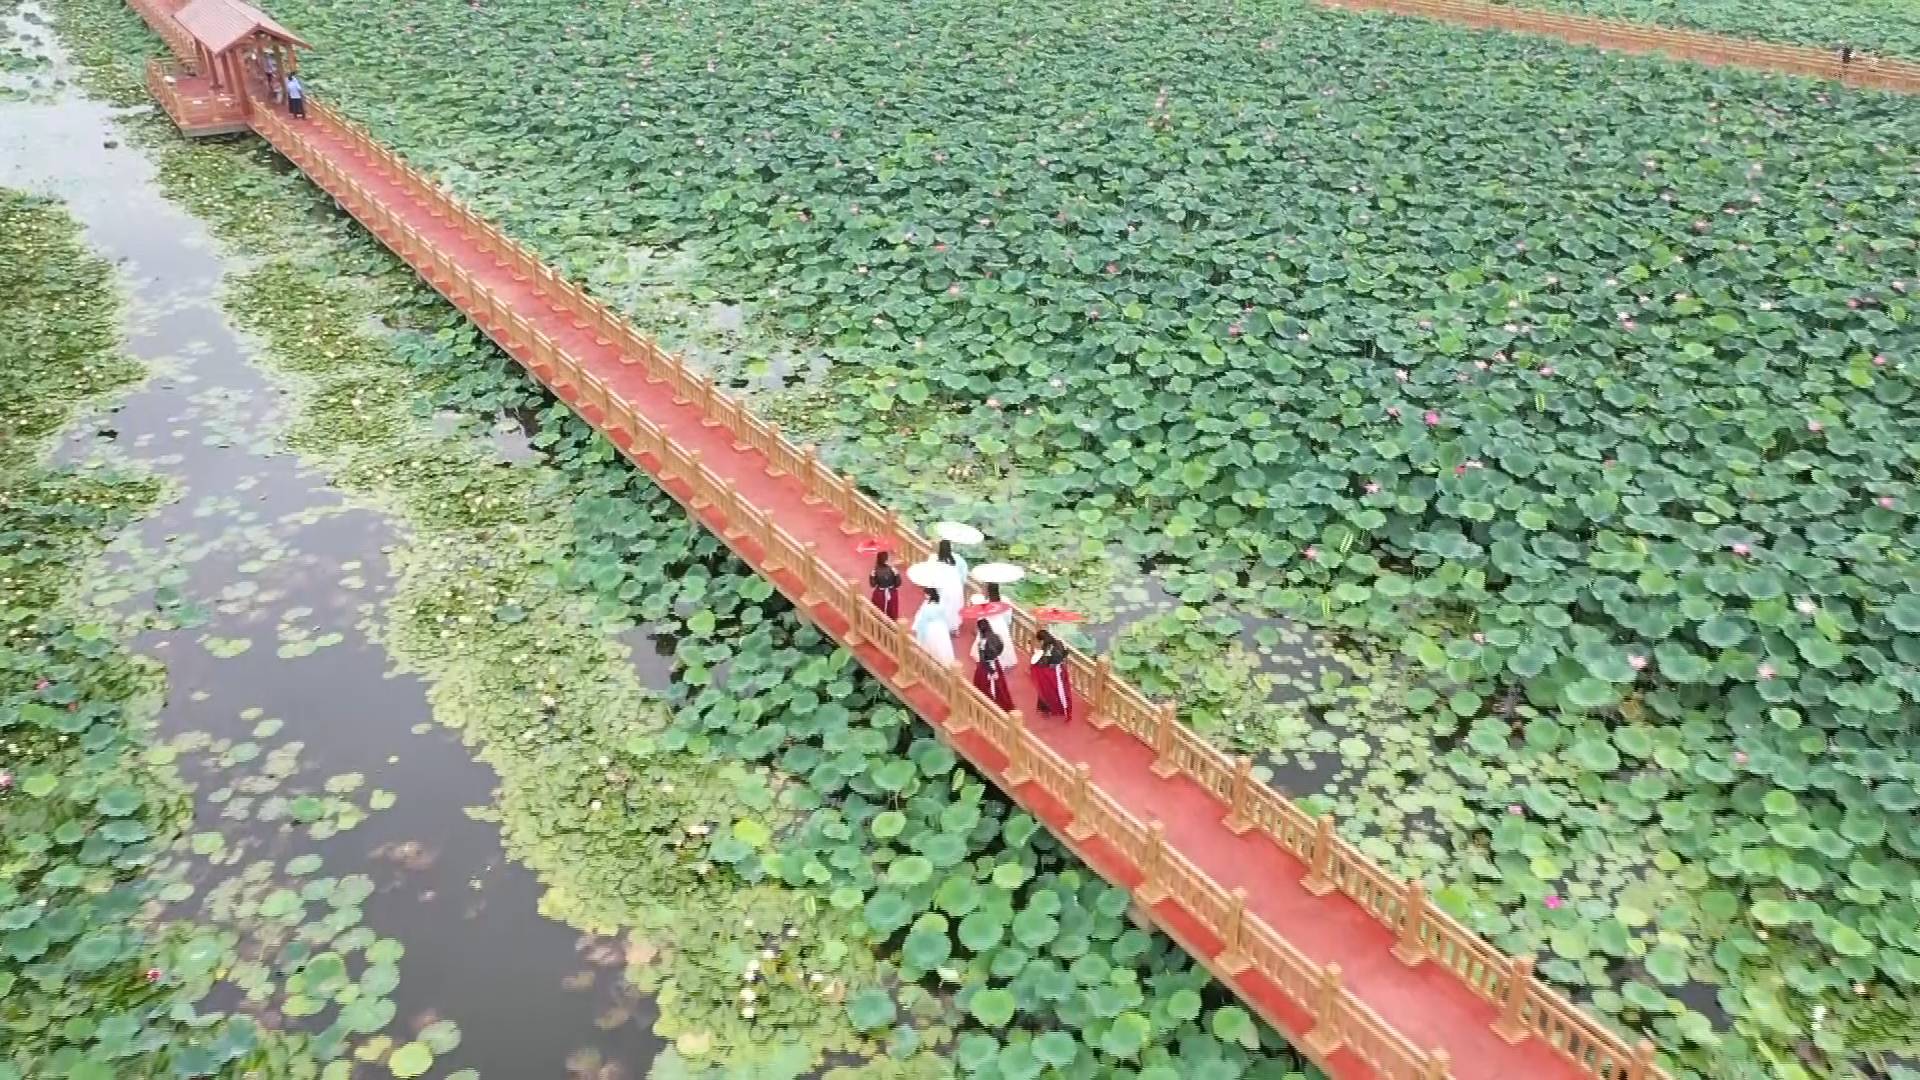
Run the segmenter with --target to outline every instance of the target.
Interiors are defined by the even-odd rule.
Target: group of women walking
[[[916,641],[942,663],[957,664],[955,644],[965,622],[971,621],[974,632],[971,648],[974,686],[1005,710],[1015,708],[1008,673],[1009,662],[1018,663],[1013,653],[1012,605],[1002,598],[1001,588],[1025,576],[1022,568],[1006,563],[987,564],[970,571],[967,561],[954,549],[980,543],[984,536],[974,527],[954,522],[941,522],[933,528],[938,544],[934,558],[907,568],[905,580],[921,589],[925,598],[913,617],[912,634]],[[1043,620],[1036,636],[1036,649],[1029,659],[1040,713],[1071,719],[1072,694],[1066,647],[1052,634]],[[860,548],[876,558],[869,580],[872,602],[891,619],[899,619],[902,575],[891,563],[892,552],[882,542],[869,540]],[[961,601],[970,572],[986,589],[964,606]],[[1062,618],[1079,616],[1047,608]]]

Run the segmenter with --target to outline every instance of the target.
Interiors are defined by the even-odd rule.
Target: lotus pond
[[[1529,0],[1528,6],[1716,32],[1750,39],[1803,44],[1834,49],[1849,42],[1859,51],[1912,58],[1920,55],[1920,12],[1899,0],[1838,0],[1830,3],[1817,0]]]
[[[1683,1076],[1897,1075],[1920,1030],[1920,779],[1910,721],[1920,634],[1912,519],[1916,108],[1909,100],[1279,4],[878,5],[410,3],[384,12],[308,0],[275,11],[317,44],[312,83],[569,271],[718,367],[904,511],[965,513],[1040,574],[1027,594],[1108,612],[1121,665],[1223,744],[1264,754],[1270,772],[1507,949],[1540,953],[1543,973],[1624,1025],[1654,1033]],[[178,158],[181,194],[251,251],[323,222],[338,247],[316,266],[269,266],[242,296],[312,390],[300,448],[468,545],[421,561],[387,637],[502,777],[498,814],[510,849],[551,884],[546,907],[585,928],[628,933],[636,980],[657,991],[667,1073],[729,1063],[776,1073],[845,1051],[873,1074],[1282,1073],[1292,1066],[1163,944],[1121,926],[1111,900],[951,762],[595,441],[294,182],[237,147]],[[423,423],[537,412],[539,468],[418,464]],[[105,82],[127,92],[145,32],[106,0],[68,0],[61,19]],[[672,717],[640,710],[609,636],[645,627],[670,642]],[[534,510],[559,492],[572,510],[563,523]],[[688,957],[672,941],[727,943]],[[364,337],[369,316],[404,332]]]
[[[1846,1072],[1913,1050],[1919,965],[1914,700],[1920,609],[1912,558],[1916,243],[1912,100],[1284,4],[881,5],[411,3],[373,20],[351,5],[304,0],[280,11],[318,42],[313,83],[551,258],[733,377],[898,507],[973,516],[1002,550],[1045,570],[1028,595],[1112,610],[1158,595],[1165,603],[1115,636],[1123,665],[1157,690],[1200,699],[1185,715],[1225,743],[1270,755],[1270,768],[1508,949],[1541,953],[1544,973],[1709,1076]],[[1333,655],[1298,656],[1311,632]]]
[[[1291,1078],[1300,1064],[1172,945],[1131,925],[1124,894],[1101,885],[959,765],[787,609],[395,263],[253,143],[182,146],[151,116],[120,122],[157,162],[160,188],[206,221],[233,264],[224,283],[225,314],[255,335],[267,384],[199,388],[181,417],[155,412],[149,433],[132,416],[181,405],[182,393],[90,423],[76,439],[128,439],[145,453],[191,436],[217,451],[277,458],[279,472],[177,500],[133,532],[134,511],[96,528],[112,545],[102,565],[63,551],[63,604],[90,614],[110,649],[139,647],[150,696],[164,685],[205,687],[161,711],[194,713],[204,727],[157,743],[150,702],[109,725],[178,773],[156,867],[125,866],[129,893],[150,898],[153,935],[121,942],[144,959],[167,934],[187,940],[147,986],[165,988],[132,1058],[77,1021],[6,1050],[18,1075],[214,1074],[460,1076],[468,1061],[509,1075],[834,1077],[1108,1075]],[[586,934],[583,963],[526,908],[519,924],[478,923],[514,946],[453,937],[480,957],[441,954],[438,927],[409,924],[387,938],[357,923],[437,904],[435,864],[457,858],[459,825],[388,841],[375,822],[415,804],[464,797],[463,779],[400,768],[420,747],[324,779],[304,777],[319,723],[389,746],[406,696],[360,697],[366,717],[328,719],[299,704],[347,693],[354,671],[326,665],[372,646],[419,680],[438,725],[413,724],[415,739],[452,729],[492,768],[498,788],[466,814],[495,828],[511,857],[540,875],[539,911]],[[143,39],[117,8],[66,5],[57,14],[92,92],[131,101],[138,85],[101,59]],[[281,529],[320,529],[370,508],[405,531],[370,559],[316,565]],[[206,994],[243,997],[244,1038],[207,1052],[152,1026],[159,1015],[205,1027],[229,1022],[187,1004]],[[555,995],[581,996],[610,970],[627,993],[591,1018],[607,1038],[573,1035]],[[401,878],[333,872],[338,853],[288,849],[289,836],[330,843],[371,831],[371,857]],[[116,1009],[99,987],[51,960],[29,974],[83,1013]],[[274,691],[243,682],[262,655],[303,665],[330,684],[278,670],[290,711],[224,703]],[[470,923],[519,894],[486,866],[451,920]],[[350,506],[276,506],[305,469],[320,468]],[[26,756],[36,801],[87,779],[63,760]],[[108,684],[64,671],[38,690],[106,707]],[[92,313],[98,348],[114,341],[102,266],[94,294],[59,304]],[[39,566],[58,532],[33,519],[8,536]],[[571,1036],[583,1045],[563,1062],[513,1056],[516,1042],[547,1048]],[[394,1006],[424,974],[440,1017]],[[190,449],[153,456],[155,466],[197,478]],[[542,984],[558,952],[582,977]],[[33,246],[17,265],[52,276],[54,263]],[[514,969],[513,985],[487,985],[492,956]],[[505,431],[508,417],[533,428],[532,454]],[[288,608],[291,579],[325,599]],[[484,1023],[492,1003],[522,1019]],[[5,1016],[28,1031],[41,1010]]]

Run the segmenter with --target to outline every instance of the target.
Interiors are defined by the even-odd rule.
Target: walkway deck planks
[[[1083,655],[1073,659],[1080,706],[1072,720],[1038,717],[1023,664],[1014,671],[1017,712],[1001,714],[955,670],[941,667],[865,600],[866,559],[853,550],[856,535],[889,534],[909,559],[926,557],[927,542],[633,329],[334,112],[316,104],[307,122],[253,106],[251,125],[525,367],[606,436],[974,764],[1107,879],[1132,891],[1141,910],[1338,1080],[1658,1079],[1650,1042],[1630,1045],[1531,978],[1531,961],[1510,959],[1426,904],[1423,890],[1388,876],[1333,832],[1330,819],[1312,820],[1175,722],[1171,706],[1153,706]],[[1023,611],[1016,621],[1016,649],[1024,654],[1034,627]],[[920,595],[910,586],[902,592],[909,619]]]

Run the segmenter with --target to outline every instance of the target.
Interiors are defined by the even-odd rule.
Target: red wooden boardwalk
[[[853,550],[856,535],[888,535],[909,560],[925,557],[927,543],[698,375],[589,298],[338,115],[318,105],[307,122],[255,107],[251,122],[260,133],[758,570],[975,764],[1108,879],[1133,891],[1141,909],[1338,1080],[1484,1078],[1644,1080],[1658,1075],[1648,1043],[1631,1046],[1530,977],[1530,961],[1509,959],[1426,903],[1423,889],[1392,879],[1332,832],[1330,820],[1309,818],[1174,721],[1171,706],[1153,706],[1083,655],[1071,661],[1083,707],[1071,721],[1037,716],[1024,664],[1013,679],[1019,712],[1004,714],[867,604],[862,583],[870,561]],[[1034,628],[1023,611],[1015,627],[1022,657]],[[902,600],[909,621],[920,591],[905,585]]]

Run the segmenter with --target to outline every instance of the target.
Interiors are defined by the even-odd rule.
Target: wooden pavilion
[[[297,50],[311,47],[263,12],[242,0],[191,0],[171,13],[171,23],[180,33],[174,39],[176,52],[192,51],[178,63],[149,65],[148,86],[183,133],[196,136],[248,131],[252,109],[278,107],[285,96],[281,80],[297,70]]]

